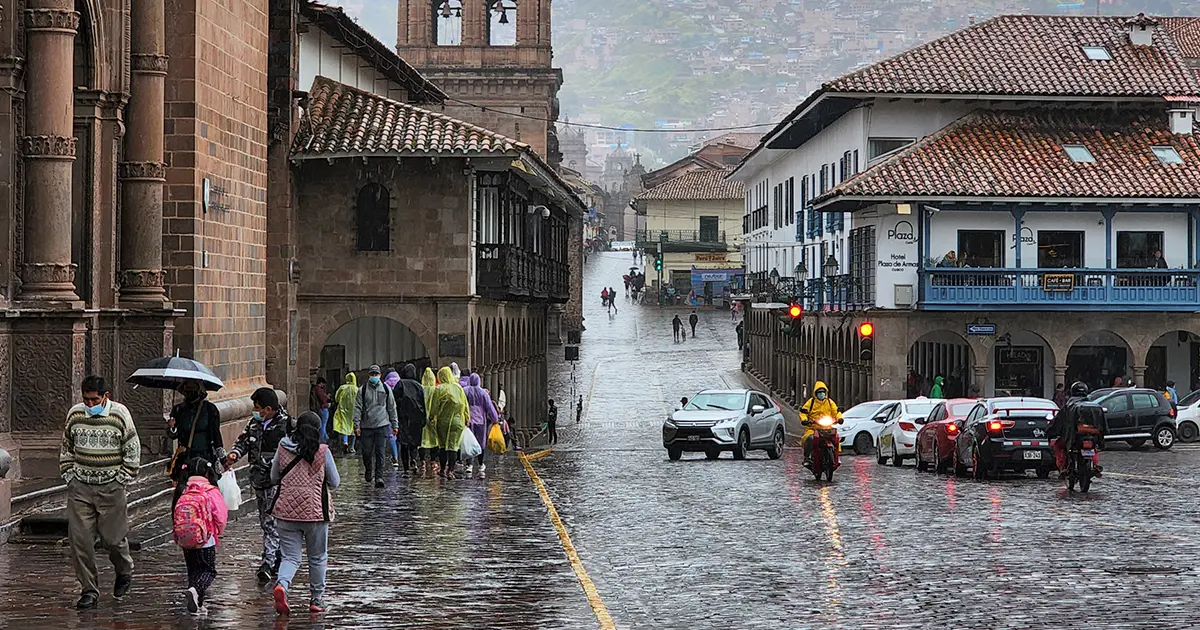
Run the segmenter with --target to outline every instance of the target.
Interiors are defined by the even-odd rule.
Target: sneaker
[[[98,594],[91,592],[86,592],[81,595],[76,604],[76,608],[80,610],[92,609],[97,607],[98,603]]]
[[[480,465],[477,472],[476,477],[478,479],[486,479],[486,465]]]
[[[394,469],[398,469],[400,466],[399,462],[393,462],[392,465]]]
[[[265,584],[271,581],[274,576],[272,569],[268,564],[264,563],[256,572],[256,576],[260,584]]]
[[[130,591],[132,580],[132,575],[119,576],[118,575],[115,580],[113,594],[115,598],[119,599],[125,596]]]
[[[187,608],[190,613],[198,613],[200,608],[199,595],[194,587],[190,587],[184,591],[185,599]]]
[[[282,616],[286,616],[290,615],[290,608],[287,601],[287,591],[280,585],[276,585],[273,590],[273,594],[275,609],[278,615]]]

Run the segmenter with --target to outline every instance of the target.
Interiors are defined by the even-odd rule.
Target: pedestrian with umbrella
[[[126,382],[142,387],[175,390],[185,399],[173,407],[167,422],[167,436],[177,442],[177,447],[168,467],[168,475],[175,484],[186,484],[187,479],[181,476],[182,465],[195,456],[217,465],[226,458],[226,454],[220,430],[221,420],[219,410],[207,397],[209,392],[220,390],[224,384],[208,367],[194,360],[176,356],[154,359],[128,378]]]

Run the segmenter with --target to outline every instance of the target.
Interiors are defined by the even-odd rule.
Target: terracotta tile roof
[[[991,198],[1014,197],[1068,198],[1073,197],[1128,198],[1200,198],[1200,136],[1172,134],[1165,111],[1138,109],[1133,111],[1038,109],[1015,112],[977,110],[929,137],[875,165],[814,201],[828,211],[839,198],[912,198],[940,196]],[[1150,148],[1158,146],[1174,147],[1185,162],[1171,165],[1161,164]],[[1066,154],[1062,145],[1084,145],[1096,159],[1091,163],[1074,163]]]
[[[1162,19],[1163,25],[1167,32],[1175,42],[1177,47],[1184,56],[1190,59],[1200,59],[1200,17],[1169,17]]]
[[[703,169],[688,172],[641,193],[634,198],[638,200],[739,200],[744,199],[744,186],[742,182],[726,179],[729,171],[724,169]]]
[[[1152,46],[1141,47],[1131,44],[1125,22],[1130,18],[1114,17],[1010,15],[990,19],[838,78],[824,86],[825,91],[878,93],[937,94],[1141,96],[1185,95],[1200,94],[1200,83],[1186,64],[1174,37],[1161,27],[1155,30]],[[1105,46],[1113,59],[1096,62],[1085,57],[1083,46]]]
[[[338,154],[364,155],[377,154],[401,155],[458,154],[464,155],[493,153],[510,154],[529,152],[528,145],[468,123],[410,105],[401,103],[318,76],[309,93],[309,103],[292,146],[293,156],[317,157]]]
[[[303,16],[332,37],[353,50],[382,74],[408,90],[412,101],[418,103],[443,103],[446,97],[442,90],[427,79],[386,45],[372,35],[339,7],[309,0],[301,0],[300,9]]]
[[[721,144],[725,144],[747,149],[752,149],[756,147],[762,137],[761,133],[730,132],[714,138],[703,143],[706,146]]]

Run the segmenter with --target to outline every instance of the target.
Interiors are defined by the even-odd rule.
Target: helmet
[[[1086,397],[1089,393],[1089,388],[1085,383],[1077,381],[1072,384],[1070,390],[1070,396],[1075,397]]]

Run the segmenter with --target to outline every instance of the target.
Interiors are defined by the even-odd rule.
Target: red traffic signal
[[[869,338],[873,336],[874,328],[872,323],[868,322],[863,322],[858,327],[858,332],[861,337],[865,338]]]
[[[789,307],[787,311],[788,316],[793,319],[798,319],[802,317],[803,313],[802,307],[798,304],[793,303]]]

